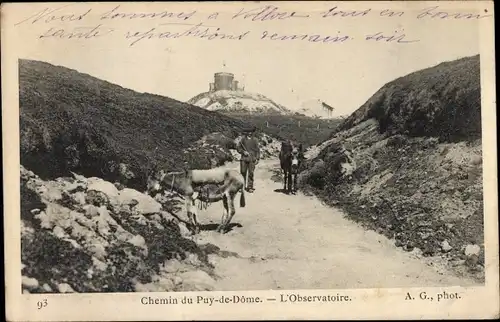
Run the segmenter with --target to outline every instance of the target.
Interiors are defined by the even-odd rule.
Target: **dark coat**
[[[237,151],[241,154],[241,160],[244,161],[250,161],[254,162],[258,160],[260,160],[260,148],[258,140],[254,137],[247,138],[246,136],[242,138],[237,147]],[[249,153],[246,157],[244,154],[245,151]]]

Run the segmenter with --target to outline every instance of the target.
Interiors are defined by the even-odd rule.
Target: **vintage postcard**
[[[499,273],[494,20],[492,1],[359,1],[249,2],[151,2],[3,3],[1,9],[1,40],[6,304],[8,321],[71,321],[383,319],[459,319],[499,317]]]

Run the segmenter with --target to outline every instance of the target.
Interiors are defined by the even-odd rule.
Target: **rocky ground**
[[[379,133],[377,121],[370,119],[336,135],[321,146],[308,151],[306,169],[299,177],[302,189],[316,193],[329,205],[341,207],[350,218],[394,240],[397,246],[405,250],[420,253],[423,257],[442,257],[459,273],[484,282],[484,254],[481,141],[450,143],[440,143],[436,137],[411,137],[399,134],[393,135]]]
[[[21,166],[21,179],[22,215],[21,219],[22,273],[23,293],[111,292],[212,290],[214,284],[213,267],[207,260],[207,255],[218,251],[214,245],[198,245],[189,238],[189,232],[173,213],[177,205],[174,198],[167,198],[168,202],[163,204],[148,196],[130,188],[118,187],[111,183],[95,177],[88,178],[78,175],[45,182],[32,172]]]

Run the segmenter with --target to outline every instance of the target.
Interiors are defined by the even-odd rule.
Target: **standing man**
[[[254,175],[255,165],[259,162],[260,158],[260,149],[258,141],[253,135],[255,128],[243,131],[243,136],[237,147],[237,151],[241,154],[240,169],[241,173],[245,179],[245,189],[250,193],[254,191]],[[246,178],[248,173],[248,179]]]

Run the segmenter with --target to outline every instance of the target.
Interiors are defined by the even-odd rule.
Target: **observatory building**
[[[214,73],[214,82],[209,84],[209,92],[212,92],[221,90],[225,90],[238,91],[243,90],[243,89],[239,87],[239,83],[238,81],[234,79],[234,74],[224,72]]]
[[[334,109],[333,107],[323,102],[320,103],[322,103],[322,107],[325,113],[326,112],[329,118],[330,116],[331,118]]]

